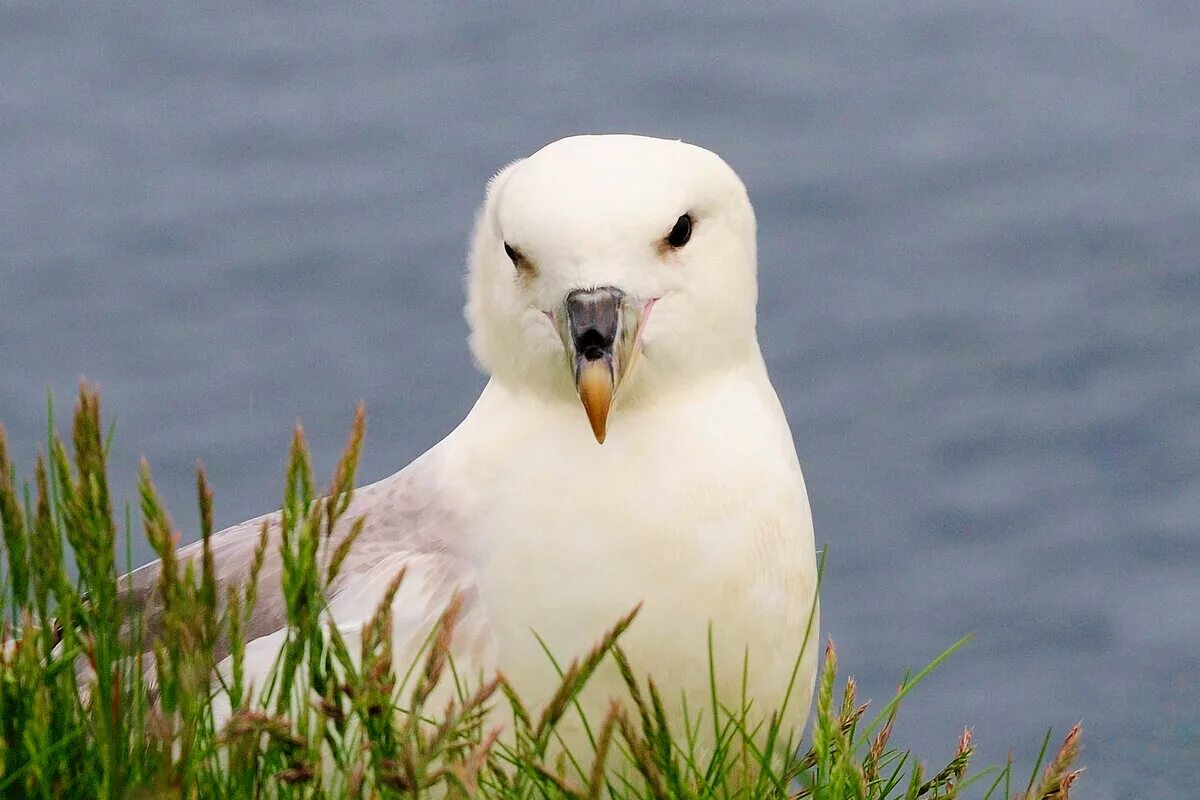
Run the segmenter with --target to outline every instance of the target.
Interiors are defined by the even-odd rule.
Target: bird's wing
[[[457,550],[464,524],[462,511],[456,508],[442,479],[437,447],[392,477],[355,491],[347,512],[341,517],[326,546],[332,554],[360,516],[365,519],[362,532],[352,546],[329,593],[330,611],[338,623],[370,617],[396,572],[406,567],[405,589],[394,607],[406,613],[436,616],[457,589],[464,591],[468,604],[472,598],[472,574]],[[280,512],[275,512],[233,526],[213,535],[210,540],[222,614],[228,586],[244,593],[264,525],[269,539],[258,579],[257,601],[243,633],[247,641],[270,635],[286,625],[286,607],[281,587]],[[125,599],[141,610],[148,642],[160,635],[163,607],[157,586],[161,565],[157,560],[122,578]],[[201,542],[179,549],[180,564],[201,558]],[[430,608],[400,608],[400,601],[428,604]],[[227,642],[219,643],[218,658],[228,654]]]

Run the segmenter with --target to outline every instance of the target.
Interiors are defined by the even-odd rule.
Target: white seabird
[[[565,138],[504,169],[490,182],[471,245],[468,312],[473,352],[491,379],[467,418],[441,442],[397,474],[356,491],[347,519],[366,514],[366,527],[333,588],[328,614],[347,632],[371,616],[398,568],[407,566],[407,578],[394,603],[396,664],[400,665],[457,589],[467,598],[454,649],[458,661],[488,672],[500,668],[530,705],[546,700],[558,680],[533,631],[561,661],[583,653],[621,616],[641,602],[640,616],[620,641],[634,667],[653,676],[676,717],[683,697],[692,711],[709,708],[709,629],[721,703],[736,710],[742,703],[743,660],[748,658],[748,696],[763,714],[780,705],[803,642],[807,640],[786,722],[798,729],[806,719],[815,671],[816,632],[806,636],[816,603],[816,569],[810,509],[790,430],[764,364],[756,336],[756,239],[754,215],[743,184],[719,156],[691,144],[636,136],[612,135]],[[247,655],[247,678],[260,684],[282,643],[283,607],[278,592],[278,558],[270,550]],[[212,538],[218,569],[224,582],[244,580],[262,518],[226,530]],[[610,697],[624,694],[616,671],[599,673],[582,699],[587,714],[601,716]]]

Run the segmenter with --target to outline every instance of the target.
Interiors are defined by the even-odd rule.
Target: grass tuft
[[[782,727],[783,709],[718,708],[714,691],[709,711],[684,706],[684,725],[673,727],[661,689],[631,664],[619,641],[636,619],[637,608],[618,621],[590,651],[559,671],[559,683],[541,708],[530,708],[503,675],[482,676],[474,690],[453,665],[451,642],[462,608],[457,596],[437,621],[416,664],[392,663],[392,602],[406,577],[402,570],[353,647],[324,614],[329,592],[364,520],[346,520],[365,426],[360,405],[345,450],[326,492],[316,490],[301,428],[295,428],[278,525],[282,570],[271,590],[283,597],[284,644],[264,687],[247,685],[248,633],[271,540],[265,521],[241,585],[221,586],[211,544],[214,495],[201,468],[196,484],[202,544],[186,552],[155,488],[148,465],[141,466],[138,495],[143,532],[161,562],[156,584],[139,584],[117,574],[117,526],[107,481],[108,434],[102,429],[99,396],[92,387],[81,385],[72,424],[70,448],[52,432],[43,455],[37,455],[32,486],[19,482],[0,426],[0,798],[956,799],[989,776],[989,799],[1003,786],[1006,796],[1025,800],[1065,800],[1080,774],[1077,724],[1040,773],[1049,734],[1025,791],[1011,796],[1012,760],[1002,767],[968,774],[974,750],[972,731],[959,738],[954,757],[936,772],[892,743],[899,704],[926,675],[966,641],[963,639],[900,685],[896,695],[870,723],[854,679],[840,680],[834,642],[826,644],[823,669],[817,684],[810,748],[798,748],[799,733]],[[601,719],[583,720],[589,752],[570,752],[559,728],[602,663],[609,660],[625,681]],[[699,746],[701,725],[712,724],[712,743]],[[350,531],[331,548],[335,526]]]

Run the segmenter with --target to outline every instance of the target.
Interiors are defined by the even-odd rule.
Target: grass
[[[381,604],[354,653],[322,613],[326,591],[347,553],[325,547],[329,532],[347,510],[363,431],[361,410],[328,493],[316,495],[303,438],[298,431],[291,451],[283,504],[281,589],[287,601],[288,635],[265,692],[245,684],[243,632],[259,591],[257,571],[268,543],[264,527],[247,587],[223,589],[217,583],[208,542],[212,534],[212,496],[202,469],[196,477],[203,547],[198,559],[177,558],[175,530],[143,464],[139,484],[141,526],[163,565],[154,600],[162,612],[150,626],[120,578],[131,560],[132,514],[115,517],[105,472],[108,443],[96,393],[84,385],[75,410],[70,448],[54,435],[52,418],[47,452],[36,459],[32,486],[16,479],[0,427],[0,512],[5,558],[0,580],[0,798],[146,797],[315,798],[463,797],[506,798],[815,798],[1066,798],[1077,775],[1078,725],[1048,760],[1049,732],[1028,781],[1015,781],[1012,763],[968,774],[974,743],[965,730],[948,765],[933,770],[891,740],[900,701],[961,642],[901,684],[896,696],[871,719],[852,679],[840,680],[833,642],[826,644],[807,750],[774,714],[752,724],[748,706],[710,713],[716,747],[700,749],[692,723],[671,730],[659,690],[630,664],[619,643],[636,612],[619,621],[591,651],[560,671],[561,683],[544,708],[529,708],[501,675],[487,676],[471,689],[447,654],[459,607],[449,604],[416,664],[392,664],[390,603]],[[590,753],[563,752],[556,731],[595,669],[609,659],[619,668],[628,689],[601,719],[588,720]],[[454,689],[450,703],[433,707],[434,688],[449,683]],[[231,704],[229,715],[213,713],[219,697]],[[119,570],[116,553],[123,544],[125,565]],[[228,650],[229,669],[216,669]]]

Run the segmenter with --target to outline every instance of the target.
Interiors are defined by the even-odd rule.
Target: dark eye
[[[504,244],[504,249],[506,254],[515,265],[517,264],[521,257],[518,251],[506,242]]]
[[[667,243],[673,248],[679,248],[687,244],[690,239],[693,225],[693,221],[690,215],[686,214],[679,217],[667,237]]]

